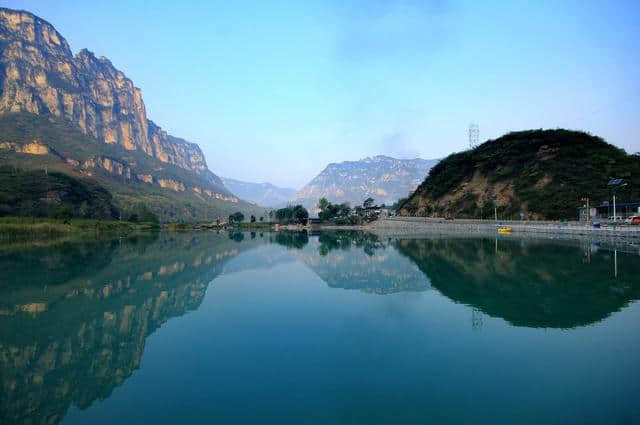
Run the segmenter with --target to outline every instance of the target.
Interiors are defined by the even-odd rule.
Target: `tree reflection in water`
[[[171,318],[199,308],[209,283],[225,271],[226,262],[242,254],[246,261],[234,260],[233,272],[296,259],[306,265],[331,288],[341,288],[382,295],[435,289],[453,301],[471,306],[473,326],[481,326],[481,314],[502,318],[514,326],[558,328],[575,328],[602,320],[640,297],[640,263],[635,256],[594,249],[589,245],[539,240],[496,240],[492,238],[384,238],[360,232],[328,232],[310,235],[306,232],[246,233],[195,232],[179,234],[159,234],[125,240],[0,250],[0,271],[3,278],[0,285],[0,423],[59,423],[72,403],[82,409],[107,396],[139,367],[146,338]],[[281,250],[253,249],[268,243],[286,248]]]

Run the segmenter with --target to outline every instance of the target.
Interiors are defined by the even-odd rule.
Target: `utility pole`
[[[612,188],[613,192],[613,219],[614,225],[615,225],[617,221],[616,210],[616,191],[620,188],[625,186],[628,184],[622,179],[612,179],[608,182],[608,186]]]
[[[590,220],[590,210],[589,199],[588,197],[584,197],[580,200],[583,202],[586,202],[586,221],[587,225],[589,224]]]

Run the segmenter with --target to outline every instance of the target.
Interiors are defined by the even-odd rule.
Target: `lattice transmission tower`
[[[479,143],[479,128],[478,124],[474,123],[470,123],[468,131],[469,135],[469,144],[471,149],[475,148]]]

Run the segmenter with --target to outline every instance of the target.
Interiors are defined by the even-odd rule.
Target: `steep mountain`
[[[315,211],[318,200],[323,197],[334,203],[348,202],[352,205],[360,205],[366,198],[371,197],[379,204],[383,203],[390,205],[399,199],[408,196],[420,183],[425,177],[432,166],[436,164],[439,160],[412,159],[408,160],[398,159],[380,155],[362,159],[358,161],[347,161],[339,163],[331,163],[317,176],[291,198],[291,203],[302,203],[311,213]]]
[[[640,154],[628,155],[625,151],[607,143],[603,139],[582,132],[559,129],[555,130],[533,130],[510,133],[495,140],[490,140],[472,150],[452,154],[432,168],[427,178],[401,207],[398,214],[408,216],[448,216],[476,218],[494,216],[494,204],[498,209],[498,215],[505,219],[518,218],[520,212],[524,212],[529,219],[547,219],[576,218],[583,197],[589,197],[592,206],[611,199],[611,191],[607,184],[611,178],[624,178],[628,184],[617,192],[618,201],[640,200]]]
[[[223,184],[233,193],[240,198],[264,207],[273,208],[284,206],[287,202],[295,193],[295,189],[278,187],[269,183],[258,183],[246,182],[229,178],[222,177]]]
[[[197,145],[168,134],[147,117],[140,89],[108,60],[83,49],[74,57],[66,40],[47,22],[28,12],[0,8],[0,121],[0,150],[2,163],[18,162],[31,168],[42,168],[45,163],[61,171],[75,176],[94,177],[99,175],[122,205],[134,198],[152,197],[151,207],[165,220],[210,218],[224,215],[230,210],[257,209],[238,200],[208,168],[203,153]]]

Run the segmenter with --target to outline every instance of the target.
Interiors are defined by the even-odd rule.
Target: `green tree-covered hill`
[[[432,168],[428,176],[409,199],[401,207],[398,214],[406,216],[451,216],[461,218],[491,217],[495,203],[501,218],[517,218],[520,212],[525,212],[528,218],[547,219],[577,218],[582,198],[588,197],[593,206],[611,199],[612,193],[607,184],[610,178],[624,178],[628,185],[619,190],[617,196],[620,202],[640,200],[640,154],[631,155],[595,136],[582,132],[559,129],[555,130],[531,130],[510,133],[497,139],[488,141],[474,149],[450,155]]]
[[[76,178],[57,172],[45,172],[41,170],[26,170],[5,166],[0,168],[0,216],[16,215],[21,216],[61,218],[90,218],[107,220],[117,218],[120,213],[113,203],[111,194],[101,186],[92,181]]]

